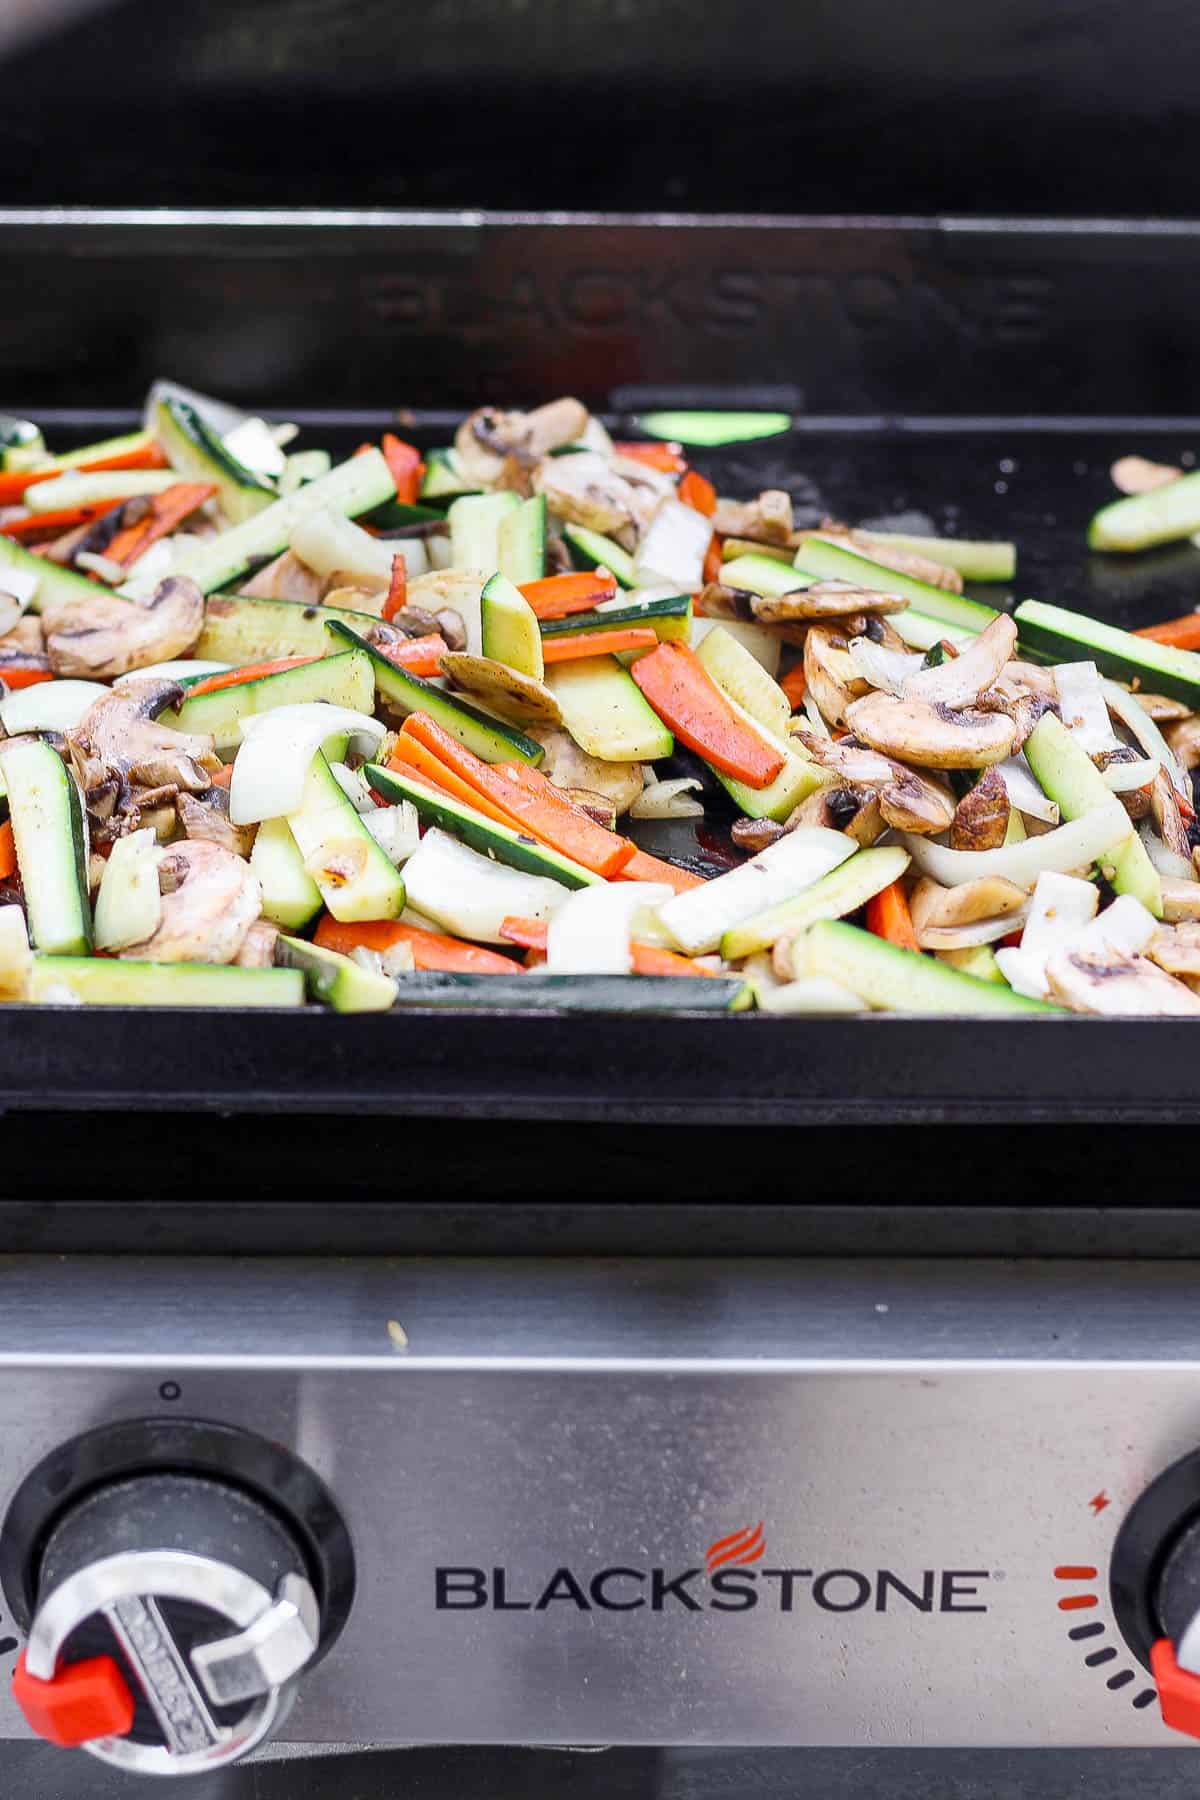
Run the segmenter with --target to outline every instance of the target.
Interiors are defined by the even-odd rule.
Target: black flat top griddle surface
[[[824,1019],[400,1014],[341,1017],[325,1013],[160,1013],[152,1010],[13,1008],[0,1042],[0,1094],[7,1109],[100,1107],[309,1114],[315,1112],[767,1126],[791,1123],[1153,1119],[1165,1122],[1200,1118],[1200,1095],[1191,1070],[1198,1040],[1188,1022],[1012,1019],[932,1020],[891,1017]],[[1176,614],[1200,604],[1200,551],[1189,546],[1122,560],[1088,556],[1083,537],[1092,511],[1114,494],[1106,473],[1115,456],[1135,450],[1169,462],[1190,458],[1194,441],[1151,429],[1039,430],[980,425],[949,430],[801,428],[777,439],[693,455],[726,494],[750,494],[769,484],[792,492],[800,523],[823,517],[1018,541],[1020,578],[1015,591],[981,586],[977,596],[998,605],[1033,594],[1129,626]],[[646,848],[721,865],[721,837],[710,824],[700,845],[688,824],[641,830]],[[345,451],[380,426],[381,417],[346,422],[335,429],[312,421],[301,442]],[[447,440],[448,425],[405,428],[424,444]]]

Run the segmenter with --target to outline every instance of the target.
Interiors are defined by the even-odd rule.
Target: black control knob
[[[10,1603],[29,1629],[14,1681],[14,1694],[34,1730],[58,1743],[77,1745],[129,1771],[180,1775],[234,1761],[277,1730],[291,1703],[296,1679],[329,1643],[344,1619],[353,1585],[353,1565],[345,1530],[328,1494],[310,1470],[278,1447],[221,1427],[177,1421],[123,1426],[75,1440],[34,1471],[17,1495],[0,1536],[0,1562]]]
[[[1200,1737],[1200,1455],[1198,1451],[1172,1465],[1145,1490],[1124,1520],[1114,1546],[1110,1582],[1115,1618],[1131,1648],[1155,1678],[1165,1723],[1190,1735]]]

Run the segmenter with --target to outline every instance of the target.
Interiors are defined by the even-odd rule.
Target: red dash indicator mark
[[[1098,1572],[1095,1567],[1089,1566],[1060,1565],[1053,1570],[1055,1579],[1064,1581],[1091,1580],[1095,1578]]]
[[[1099,1605],[1098,1596],[1091,1594],[1064,1597],[1057,1602],[1059,1610],[1069,1611],[1089,1609]]]
[[[1111,1504],[1105,1491],[1101,1490],[1089,1500],[1088,1504],[1097,1516]]]

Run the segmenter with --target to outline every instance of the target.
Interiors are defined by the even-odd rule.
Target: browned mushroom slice
[[[909,899],[914,931],[921,948],[930,950],[964,948],[998,940],[1008,934],[1029,904],[1028,893],[1001,877],[989,876],[946,889],[927,877],[918,882]]]
[[[251,925],[234,960],[237,966],[247,968],[268,968],[274,965],[276,944],[280,934],[277,926],[264,919],[260,919]]]
[[[904,680],[902,696],[937,705],[959,708],[974,704],[985,690],[991,687],[1010,660],[1017,641],[1017,629],[1012,617],[1000,613],[977,638],[956,657],[937,666],[918,670]]]
[[[1146,949],[1146,956],[1170,974],[1195,978],[1200,976],[1200,922],[1193,921],[1165,924],[1157,929]]]
[[[503,717],[542,724],[559,725],[562,721],[561,709],[553,693],[541,682],[522,674],[493,659],[460,652],[452,652],[440,657],[440,667],[447,677]]]
[[[527,731],[546,750],[541,772],[556,786],[569,793],[576,789],[587,790],[610,801],[617,815],[625,813],[644,786],[643,768],[639,762],[606,762],[590,756],[579,747],[565,730],[533,724]]]
[[[58,675],[109,679],[159,662],[183,656],[195,645],[204,624],[204,600],[199,588],[188,578],[173,576],[160,582],[151,598],[142,603],[97,590],[96,595],[72,599],[43,614],[51,665]]]
[[[229,794],[226,788],[213,787],[201,798],[188,793],[180,794],[176,802],[179,823],[188,839],[212,842],[244,859],[250,856],[257,827],[236,827],[229,819]]]
[[[955,810],[955,798],[942,784],[850,739],[823,739],[802,730],[790,734],[800,742],[811,758],[852,784],[873,787],[878,793],[882,819],[888,825],[920,835],[937,835],[949,829]]]
[[[1072,1010],[1114,1016],[1200,1015],[1200,998],[1184,984],[1144,956],[1132,956],[1101,950],[1092,953],[1061,951],[1050,957],[1046,964],[1046,976],[1052,995],[1067,1004]]]
[[[829,542],[838,547],[867,558],[877,564],[949,592],[961,593],[963,585],[960,573],[949,566],[859,529],[833,528],[823,524],[818,531],[802,533],[801,542],[810,537]]]
[[[1000,847],[1004,843],[1011,814],[1011,805],[1003,778],[995,768],[989,768],[957,805],[950,831],[950,847],[955,850],[982,851]]]
[[[1200,714],[1193,714],[1182,720],[1168,724],[1163,734],[1170,749],[1185,771],[1190,771],[1200,764]]]
[[[1177,877],[1161,876],[1161,882],[1164,922],[1175,923],[1185,921],[1200,921],[1200,881]],[[1195,863],[1197,853],[1193,851],[1193,860]]]
[[[1016,735],[1015,723],[1008,716],[971,710],[955,711],[876,692],[854,702],[846,709],[845,721],[850,730],[869,746],[897,759],[929,768],[981,768],[1004,760],[1012,753]]]
[[[283,600],[304,605],[315,605],[320,602],[325,583],[323,577],[305,563],[289,549],[257,571],[252,578],[240,585],[240,593],[250,597]]]
[[[533,474],[534,491],[545,495],[548,508],[558,519],[575,523],[603,534],[612,535],[631,525],[643,509],[631,483],[614,470],[606,458],[592,451],[562,457],[548,457],[539,463]]]
[[[713,529],[722,537],[732,537],[770,545],[790,545],[793,532],[793,510],[790,495],[782,490],[764,490],[754,501],[742,502],[719,498],[712,520]]]
[[[859,614],[884,614],[903,611],[909,603],[903,596],[875,592],[845,581],[819,581],[779,596],[751,596],[751,608],[756,620],[767,624],[794,621],[825,620]]]
[[[784,836],[788,827],[774,820],[739,818],[731,827],[731,838],[736,847],[749,855],[755,855],[770,847]]]
[[[83,771],[85,792],[94,784],[116,778],[150,788],[170,784],[194,794],[210,788],[213,774],[220,766],[210,735],[180,732],[158,722],[157,714],[183,697],[176,683],[157,678],[131,682],[94,702],[75,729],[66,734],[66,743]]]
[[[868,693],[868,684],[859,674],[849,653],[845,635],[834,627],[814,625],[808,630],[804,645],[804,668],[807,688],[822,716],[830,726],[839,727],[844,723],[847,708],[855,698]]]
[[[159,869],[162,904],[161,922],[151,939],[122,951],[122,956],[163,962],[182,961],[228,964],[236,958],[261,909],[261,890],[247,863],[213,843],[190,840],[172,847],[163,858]]]
[[[1165,725],[1183,720],[1190,715],[1191,709],[1184,703],[1171,697],[1130,688],[1142,708],[1155,723]]]
[[[1168,849],[1190,862],[1192,851],[1191,844],[1175,790],[1165,770],[1160,768],[1151,785],[1150,792],[1150,808],[1155,826]]]

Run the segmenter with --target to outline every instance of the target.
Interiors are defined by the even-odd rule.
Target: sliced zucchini
[[[294,528],[311,512],[329,508],[353,518],[395,496],[395,484],[381,451],[373,449],[345,460],[325,476],[311,482],[214,537],[199,540],[178,552],[176,573],[191,577],[207,595],[237,579],[257,559],[275,557],[288,546]]]
[[[1026,599],[1015,610],[1021,649],[1043,661],[1093,660],[1103,674],[1179,700],[1200,711],[1200,654],[1166,645],[1057,606]]]
[[[1008,985],[991,946],[986,944],[955,949],[945,949],[937,952],[938,959],[957,971],[996,985]]]
[[[996,615],[996,610],[901,573],[821,539],[807,538],[796,552],[795,566],[806,573],[823,579],[842,580],[873,591],[902,595],[924,614],[947,625],[978,632],[982,631]]]
[[[495,822],[456,799],[440,793],[402,771],[368,763],[364,773],[373,790],[389,802],[408,801],[415,806],[421,818],[460,838],[475,850],[524,873],[545,877],[572,889],[598,884],[602,879],[564,855],[538,843],[526,835]]]
[[[482,590],[480,603],[482,654],[536,681],[543,681],[544,663],[538,617],[528,602],[504,572],[491,577]]]
[[[917,1014],[960,1015],[1008,1013],[1053,1016],[1062,1009],[1017,994],[1009,988],[965,974],[926,954],[903,949],[869,932],[841,921],[825,920],[814,924],[797,947],[795,961],[799,975],[828,977],[856,993],[873,1009]]]
[[[498,563],[501,573],[516,584],[542,579],[545,573],[546,529],[547,510],[545,496],[540,494],[525,500],[501,520],[498,535]]]
[[[380,622],[375,615],[346,609],[232,595],[213,595],[207,599],[204,628],[195,652],[199,658],[216,660],[233,667],[291,656],[325,655],[331,646],[325,624],[335,622],[345,628],[345,640],[354,646]]]
[[[1190,537],[1200,529],[1200,475],[1198,471],[1146,492],[1125,497],[1106,506],[1094,515],[1088,530],[1088,546],[1095,550],[1130,552]]]
[[[907,852],[898,847],[865,848],[796,895],[726,931],[720,942],[721,957],[733,961],[770,947],[786,933],[802,932],[820,920],[839,918],[853,912],[903,874],[910,860]]]
[[[573,636],[584,632],[618,630],[630,627],[652,627],[661,641],[687,641],[691,634],[693,619],[693,598],[687,594],[607,609],[602,608],[541,622],[540,628],[542,637]]]
[[[720,585],[739,591],[766,597],[777,597],[812,586],[814,577],[799,572],[791,562],[783,562],[763,554],[757,553],[744,555],[723,563],[720,573]]]
[[[622,588],[631,589],[637,586],[634,559],[613,540],[598,532],[573,524],[563,526],[563,536],[571,552],[576,567],[582,569],[607,568]]]
[[[371,662],[363,650],[354,650],[326,656],[322,660],[186,698],[176,713],[165,715],[163,722],[181,731],[213,735],[217,753],[235,749],[242,741],[241,723],[252,715],[269,711],[278,706],[321,701],[370,715],[374,709],[375,682]]]
[[[161,400],[155,409],[155,432],[173,470],[192,480],[216,483],[221,511],[232,525],[240,525],[272,504],[277,495],[274,487],[238,460],[194,406],[178,396]]]
[[[585,753],[605,762],[651,761],[673,754],[674,737],[649,705],[626,670],[613,656],[597,656],[556,664],[546,670],[546,683],[560,706],[567,731]]]
[[[1111,803],[1112,794],[1088,754],[1056,716],[1049,712],[1042,717],[1024,745],[1024,753],[1038,783],[1049,798],[1057,804],[1064,824]],[[1161,880],[1131,823],[1130,835],[1101,859],[1102,871],[1117,893],[1136,897],[1158,919],[1163,913]]]
[[[7,472],[28,472],[49,460],[42,431],[35,422],[0,413],[0,468]]]
[[[754,655],[729,633],[719,626],[706,634],[697,652],[698,659],[719,688],[736,702],[769,732],[779,735],[785,733],[791,714],[791,704],[780,686],[768,675]]]
[[[310,767],[300,810],[288,818],[288,826],[303,857],[305,870],[317,884],[328,911],[341,922],[398,918],[405,905],[405,884],[402,876],[374,839],[338,783],[324,755],[318,751]]]
[[[690,634],[691,647],[698,651],[705,637],[715,629],[720,629],[735,639],[762,667],[773,680],[777,676],[782,658],[782,640],[779,633],[767,627],[736,620],[722,620],[700,616],[693,616]]]
[[[477,492],[477,485],[462,474],[453,447],[439,447],[424,452],[425,470],[420,489],[420,499],[424,501],[445,501]]]
[[[3,754],[2,763],[19,871],[24,892],[31,942],[40,950],[53,955],[86,955],[92,944],[85,827],[78,788],[61,757],[45,741],[19,742]]]
[[[396,997],[396,984],[393,978],[366,968],[350,957],[294,937],[283,935],[277,941],[276,958],[284,968],[298,970],[303,977],[309,997],[339,1012],[389,1011]]]
[[[284,818],[265,820],[259,825],[250,857],[250,867],[261,888],[263,917],[284,929],[293,932],[305,928],[323,908],[321,892],[305,868],[302,854]]]
[[[0,536],[0,592],[3,592],[3,571],[8,567],[31,577],[37,582],[29,604],[31,610],[38,613],[73,600],[87,600],[94,603],[98,590],[95,583],[77,574],[25,549],[10,538]]]
[[[89,1005],[234,1008],[241,1007],[298,1007],[304,1004],[304,980],[298,972],[285,969],[256,969],[193,963],[160,963],[65,955],[37,955],[34,959],[28,996],[35,1002],[52,1003],[59,991]]]
[[[681,979],[669,976],[553,975],[462,975],[431,971],[417,971],[399,978],[397,1006],[421,1008],[494,1009],[521,1012],[616,1012],[638,1014],[670,1012],[738,1012],[754,1006],[751,984],[739,978]]]
[[[452,697],[437,687],[403,670],[369,645],[361,645],[373,667],[377,692],[385,707],[407,716],[417,712],[427,713],[481,759],[488,762],[523,761],[536,766],[544,756],[543,746],[511,726],[456,696]],[[356,634],[339,620],[328,620],[328,630],[340,640],[357,644]]]
[[[495,570],[500,566],[499,536],[502,520],[520,511],[521,501],[515,493],[505,491],[463,497],[452,502],[447,515],[450,532],[452,568]]]
[[[966,580],[985,582],[1009,582],[1015,578],[1017,558],[1016,545],[1007,541],[979,541],[860,529],[855,533],[868,550],[873,544],[909,551],[954,570]]]
[[[738,807],[748,817],[770,819],[783,824],[798,804],[823,786],[832,785],[836,778],[816,762],[800,753],[792,742],[767,730],[734,699],[726,694],[732,707],[752,729],[759,731],[772,746],[785,756],[784,767],[771,783],[760,789],[754,789],[710,765],[710,769]]]
[[[155,442],[155,434],[147,429],[96,442],[38,461],[36,467],[39,474],[48,474],[75,468],[87,468],[89,464],[109,461],[116,458],[126,458],[151,450]]]
[[[93,471],[69,470],[60,475],[29,486],[23,497],[24,505],[33,513],[102,505],[138,495],[153,496],[176,484],[178,477],[172,470]]]
[[[700,447],[717,447],[731,443],[757,440],[782,434],[791,429],[791,415],[782,412],[730,411],[660,411],[642,415],[637,422],[640,429],[648,436]]]

